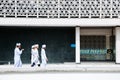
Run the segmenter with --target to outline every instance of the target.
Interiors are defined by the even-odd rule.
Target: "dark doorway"
[[[40,27],[41,28],[35,27],[17,27],[19,26],[13,27],[7,27],[5,26],[0,28],[0,61],[9,61],[13,62],[14,51],[15,45],[18,41],[19,42],[22,44],[22,48],[26,49],[25,50],[22,55],[22,62],[25,63],[30,63],[31,47],[32,45],[37,43],[38,44],[39,44],[41,48],[42,43],[47,45],[47,49],[46,50],[49,61],[49,63],[53,63],[70,62],[74,62],[75,60],[75,49],[70,47],[71,42],[72,43],[75,43],[75,30],[74,28],[66,27],[63,28],[59,27],[53,27],[47,28],[49,27],[44,28]],[[40,50],[39,48],[39,52],[40,54]]]

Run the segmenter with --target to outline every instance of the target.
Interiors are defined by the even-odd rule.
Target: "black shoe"
[[[33,67],[34,67],[35,63],[34,63],[30,66]]]
[[[38,67],[40,67],[40,64],[38,64]]]

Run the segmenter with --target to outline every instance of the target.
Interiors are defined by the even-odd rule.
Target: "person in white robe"
[[[31,67],[33,65],[34,61],[34,53],[33,55],[35,47],[34,44],[31,48]]]
[[[31,67],[34,67],[36,65],[40,66],[39,55],[39,51],[38,50],[39,46],[40,45],[36,44],[32,46],[31,55]]]
[[[17,67],[22,67],[21,55],[24,49],[21,49],[20,51],[21,46],[21,43],[16,43],[16,48],[14,50],[14,66]]]
[[[41,67],[46,67],[48,59],[46,55],[46,50],[45,52],[46,47],[45,43],[43,46],[42,44],[41,53],[41,58],[42,64],[41,62]]]

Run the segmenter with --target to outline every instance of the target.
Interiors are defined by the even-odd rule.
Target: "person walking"
[[[46,55],[45,48],[46,50],[46,45],[44,45],[46,44],[42,45],[41,52],[41,58],[42,64],[41,62],[41,67],[46,67],[48,59]]]
[[[40,66],[39,55],[39,50],[38,52],[39,46],[40,45],[36,44],[32,46],[31,55],[31,67],[34,67],[36,65]]]
[[[24,49],[21,49],[21,43],[16,43],[16,48],[14,50],[14,66],[17,67],[22,67],[21,55]]]

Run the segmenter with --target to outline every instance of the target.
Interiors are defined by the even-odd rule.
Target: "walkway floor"
[[[70,63],[56,64],[48,64],[45,68],[34,66],[36,67],[30,67],[30,64],[22,64],[24,65],[20,68],[16,68],[12,65],[14,64],[8,65],[0,65],[0,74],[5,73],[32,73],[36,72],[34,73],[39,72],[120,72],[120,64],[116,64],[113,62],[81,62],[81,64]]]

